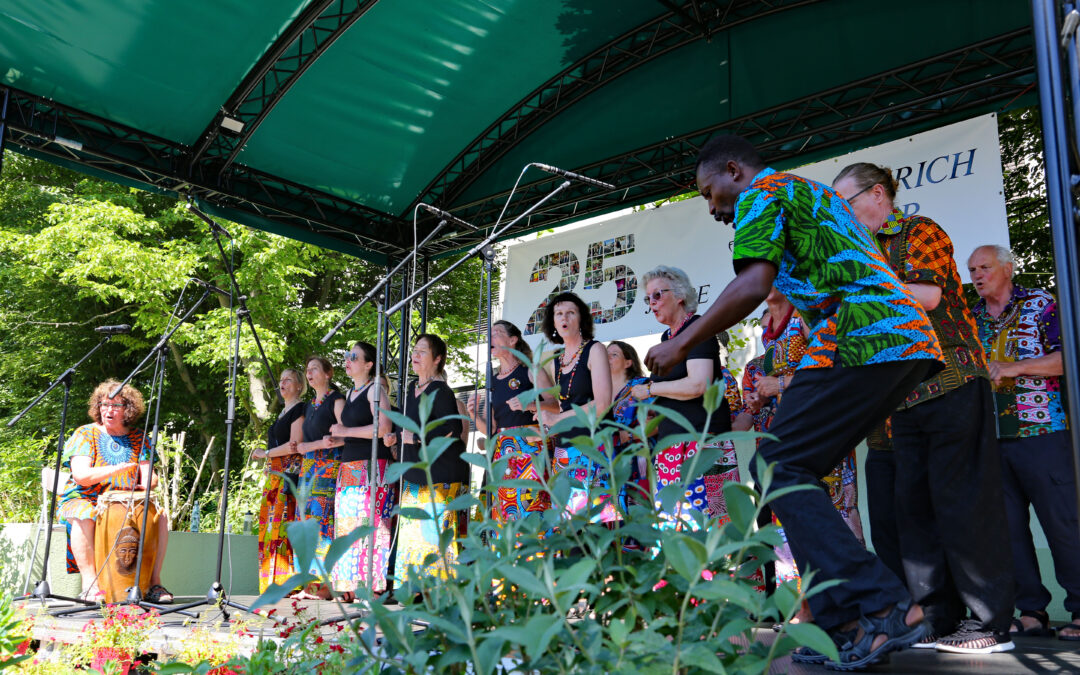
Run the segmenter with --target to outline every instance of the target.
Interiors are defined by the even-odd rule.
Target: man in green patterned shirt
[[[843,582],[809,599],[815,621],[841,645],[840,661],[826,664],[836,670],[858,670],[883,661],[889,652],[909,646],[924,636],[923,614],[897,576],[856,540],[818,483],[876,425],[884,421],[926,375],[941,367],[942,353],[926,313],[889,266],[866,229],[855,218],[846,202],[824,185],[768,169],[752,145],[737,136],[720,136],[709,141],[700,151],[697,167],[697,185],[715,219],[735,224],[734,263],[737,274],[705,314],[676,337],[651,349],[646,360],[651,369],[661,372],[685,356],[691,346],[742,320],[759,306],[774,284],[795,306],[811,330],[808,351],[787,388],[770,430],[780,441],[764,440],[757,451],[767,463],[775,463],[772,487],[807,486],[772,502],[800,568],[817,570],[816,581],[839,580]],[[803,647],[792,657],[803,662],[825,662],[825,656]]]

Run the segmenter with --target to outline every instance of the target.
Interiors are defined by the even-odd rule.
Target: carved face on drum
[[[116,568],[119,573],[124,575],[133,574],[137,559],[139,535],[137,531],[132,527],[126,527],[119,532],[116,550]]]

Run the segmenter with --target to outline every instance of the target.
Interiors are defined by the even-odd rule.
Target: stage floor
[[[1025,675],[1031,673],[1080,673],[1080,642],[1070,642],[1049,638],[1019,638],[1015,649],[1010,652],[981,656],[943,654],[930,650],[908,650],[892,655],[890,663],[873,667],[869,672],[894,675],[961,674],[977,673],[983,675]],[[152,640],[148,650],[166,656],[174,654],[182,648],[182,641],[198,629],[225,637],[230,635],[229,623],[217,608],[203,606],[191,610],[199,613],[198,621],[176,614],[162,616],[162,629]],[[70,642],[77,640],[85,624],[97,616],[95,612],[87,611],[74,616],[56,617],[40,614],[34,625],[34,637],[42,642],[41,651],[49,652],[49,641]],[[334,603],[317,601],[299,601],[285,600],[270,609],[276,609],[275,615],[294,623],[297,610],[301,611],[306,622],[331,620],[342,616]],[[275,637],[278,631],[266,619],[230,609],[230,617],[243,621],[253,637],[230,637],[242,650],[253,648],[261,631],[266,637]],[[797,675],[828,672],[823,667],[794,664],[786,657],[773,664],[771,673]],[[776,636],[772,629],[764,628],[756,631],[756,638],[769,644]],[[329,625],[322,630],[328,639],[337,639],[346,634],[339,633],[335,625]],[[19,604],[31,614],[37,614],[41,603],[31,601]],[[256,596],[234,596],[235,603],[249,605]],[[194,602],[200,598],[181,598],[177,603]],[[359,605],[349,605],[350,609],[360,613]],[[71,606],[64,603],[57,603],[49,607]]]

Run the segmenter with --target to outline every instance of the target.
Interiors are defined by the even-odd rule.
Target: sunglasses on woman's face
[[[350,352],[345,355],[345,359],[348,361],[353,362],[359,361],[361,357],[359,353]]]
[[[651,294],[646,295],[647,299],[650,303],[655,303],[660,302],[663,296],[663,293],[670,292],[672,289],[660,289]]]

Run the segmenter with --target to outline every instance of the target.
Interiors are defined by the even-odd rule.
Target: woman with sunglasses
[[[542,324],[543,333],[550,341],[563,346],[562,353],[555,362],[555,380],[559,387],[559,410],[555,411],[552,406],[542,406],[539,416],[545,427],[551,428],[563,420],[576,419],[575,406],[592,410],[598,419],[602,419],[610,407],[612,398],[610,368],[606,350],[602,344],[592,339],[594,326],[589,307],[574,293],[564,292],[555,296],[548,305]],[[555,450],[552,465],[552,472],[572,471],[574,480],[567,506],[568,513],[583,513],[593,506],[603,504],[602,509],[593,518],[603,522],[613,522],[619,517],[614,503],[601,497],[593,497],[593,504],[589,504],[589,491],[611,486],[607,469],[594,463],[573,443],[576,438],[592,434],[587,427],[573,426],[554,437]],[[578,481],[590,489],[577,488]]]
[[[449,445],[430,466],[431,482],[424,469],[410,468],[403,476],[400,502],[402,512],[413,510],[434,511],[434,519],[415,519],[404,516],[400,518],[396,564],[399,586],[417,576],[447,579],[454,575],[457,562],[457,544],[451,541],[444,551],[439,546],[440,534],[450,529],[456,538],[465,534],[468,511],[451,511],[445,507],[469,490],[470,465],[462,459],[468,430],[461,419],[447,419],[426,433],[424,442],[429,448],[437,439],[450,438]],[[411,356],[411,366],[418,379],[410,384],[402,405],[405,415],[416,424],[420,423],[420,406],[425,398],[431,402],[429,422],[464,414],[465,410],[445,380],[445,367],[448,350],[445,342],[435,334],[422,334],[416,340]],[[412,431],[402,430],[402,462],[421,462],[423,449],[419,438]],[[425,560],[431,553],[438,557],[434,562],[425,565]]]
[[[266,477],[260,514],[258,548],[260,594],[273,584],[283,584],[295,572],[293,562],[294,553],[285,531],[285,525],[296,518],[296,497],[288,487],[284,476],[289,476],[295,486],[300,472],[302,460],[297,448],[303,437],[303,426],[306,404],[301,400],[307,389],[307,385],[298,370],[290,368],[282,371],[279,380],[279,391],[284,402],[283,408],[268,431],[267,447],[252,452],[253,459],[268,459],[265,469]]]
[[[656,396],[654,404],[677,412],[690,423],[691,431],[672,419],[664,416],[657,427],[658,443],[663,444],[668,436],[691,433],[708,436],[730,431],[731,419],[727,399],[720,396],[718,407],[709,419],[704,403],[704,394],[715,378],[721,378],[722,368],[717,340],[709,339],[697,344],[684,359],[661,376],[654,373],[651,383],[637,385],[631,390],[634,397],[641,399]],[[662,342],[670,339],[700,318],[696,313],[698,292],[682,269],[660,265],[642,276],[642,281],[651,310],[658,322],[668,327],[661,336]],[[722,487],[726,477],[737,465],[732,451],[717,463],[704,469],[704,474],[683,483],[686,501],[675,504],[674,512],[664,514],[674,526],[694,522],[685,515],[690,507],[722,522],[728,518],[722,496]],[[689,468],[698,449],[698,440],[669,442],[656,456],[657,491],[680,480],[683,470]],[[695,473],[700,473],[704,467],[696,467]]]
[[[343,537],[358,527],[370,524],[376,529],[373,535],[354,542],[338,561],[331,573],[334,589],[343,594],[342,601],[353,601],[358,585],[368,586],[375,595],[387,591],[387,567],[394,523],[392,512],[397,503],[396,484],[386,484],[385,473],[392,456],[380,439],[391,431],[392,423],[387,415],[380,413],[377,430],[374,423],[376,391],[384,409],[389,406],[388,395],[382,383],[375,385],[376,348],[367,342],[356,342],[345,355],[345,369],[354,385],[337,408],[337,422],[330,427],[330,435],[344,440],[335,496],[335,531],[337,537]],[[373,454],[372,442],[373,436],[379,439]]]
[[[527,359],[532,359],[532,351],[515,324],[502,320],[492,324],[491,356],[499,361],[498,373],[494,376],[491,390],[493,431],[489,434],[486,411],[479,406],[475,394],[468,399],[467,411],[477,430],[493,441],[489,450],[493,463],[507,459],[506,472],[498,478],[506,480],[529,480],[538,482],[537,489],[499,488],[494,497],[491,513],[493,519],[500,522],[522,518],[530,514],[541,513],[551,505],[547,494],[538,489],[543,468],[539,460],[543,444],[535,421],[536,401],[522,402],[521,395],[534,389],[533,374],[528,364],[522,362],[514,352],[519,352]],[[552,388],[552,382],[544,369],[536,371],[540,391]],[[547,400],[547,395],[541,395],[541,401]]]

